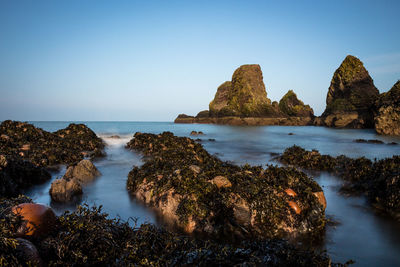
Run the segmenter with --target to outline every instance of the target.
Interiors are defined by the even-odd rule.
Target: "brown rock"
[[[84,184],[93,181],[95,177],[99,176],[101,174],[90,160],[85,159],[80,161],[77,165],[68,167],[68,168],[64,176],[67,179],[71,179],[75,178],[80,182]]]
[[[288,205],[290,206],[292,210],[294,210],[296,214],[300,214],[301,213],[301,209],[296,202],[292,201],[288,201]]]
[[[375,129],[378,134],[389,135],[400,135],[400,81],[396,81],[398,82],[386,93],[381,94],[376,104],[377,108],[377,113],[375,117]]]
[[[297,194],[291,189],[289,188],[285,190],[285,193],[289,196],[295,197]]]
[[[231,182],[226,177],[222,176],[216,176],[212,180],[208,181],[215,185],[219,188],[228,188],[232,186]]]
[[[195,174],[199,174],[201,172],[201,168],[199,166],[195,165],[191,165],[190,164],[189,169],[195,173]]]
[[[47,236],[54,228],[56,224],[56,217],[53,211],[50,207],[44,205],[31,203],[23,203],[12,208],[12,212],[16,215],[21,216],[24,221],[23,225],[17,229],[17,233],[21,236],[33,236],[38,238],[42,238]]]
[[[66,178],[62,178],[54,181],[51,185],[50,192],[51,199],[57,202],[68,202],[72,200],[74,196],[81,195],[82,193],[82,187],[78,180],[74,178],[69,180],[65,179]]]

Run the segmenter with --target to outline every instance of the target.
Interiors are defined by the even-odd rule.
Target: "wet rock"
[[[16,248],[16,254],[21,261],[25,263],[29,263],[32,266],[43,266],[43,263],[39,253],[35,245],[31,242],[25,239],[21,238],[17,238],[15,239],[19,242]]]
[[[78,196],[82,194],[82,187],[79,181],[75,178],[67,180],[66,178],[62,178],[56,180],[52,182],[51,187],[49,192],[52,200],[58,202],[69,202],[73,200],[75,196]]]
[[[327,106],[324,112],[321,116],[324,125],[331,127],[346,128],[372,128],[374,123],[373,113],[374,105],[379,93],[374,84],[372,79],[360,60],[353,56],[349,55],[344,60],[340,66],[335,72],[332,78],[331,84],[328,91],[326,102]]]
[[[191,131],[190,135],[195,136],[199,135],[203,135],[205,134],[201,131],[197,132],[198,131]]]
[[[217,176],[210,180],[210,184],[211,183],[215,185],[219,188],[227,188],[232,186],[231,182],[224,176]]]
[[[101,174],[90,160],[85,159],[83,160],[82,160],[77,164],[73,166],[68,167],[68,168],[64,176],[67,179],[76,179],[81,183],[85,184],[92,181],[98,176]]]
[[[398,82],[386,93],[382,93],[376,103],[376,110],[377,110],[375,118],[375,129],[378,134],[387,135],[400,135],[400,81],[396,81]]]
[[[321,231],[324,227],[324,211],[317,199],[311,193],[322,191],[318,184],[304,174],[292,168],[281,168],[269,165],[267,169],[247,165],[240,167],[222,161],[208,153],[200,144],[189,138],[175,136],[168,131],[158,135],[140,133],[136,133],[133,139],[127,144],[127,148],[134,149],[144,154],[146,161],[144,165],[132,169],[128,176],[127,189],[137,198],[156,210],[173,225],[177,225],[181,230],[210,235],[217,239],[225,239],[254,237],[261,238],[303,234]],[[296,214],[287,203],[292,197],[287,195],[282,188],[291,188],[296,194],[296,203],[302,210],[301,214]],[[193,171],[193,165],[198,166],[202,172]],[[147,144],[154,144],[151,150]],[[164,177],[158,180],[159,175]]]
[[[120,136],[118,135],[113,135],[111,136],[110,137],[110,138],[115,139],[120,139]]]
[[[24,203],[13,207],[12,211],[14,215],[21,216],[24,223],[17,230],[18,235],[23,236],[32,236],[38,238],[44,238],[55,228],[56,224],[56,217],[52,209],[47,206],[39,204],[29,203]]]
[[[380,140],[372,139],[368,140],[362,139],[358,139],[354,140],[354,142],[359,143],[367,143],[380,144],[384,144],[384,142]]]
[[[191,170],[195,173],[198,174],[201,172],[201,168],[199,166],[195,165],[190,165],[189,168]]]

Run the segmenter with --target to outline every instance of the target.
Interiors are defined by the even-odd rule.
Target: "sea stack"
[[[301,100],[299,100],[293,90],[289,90],[282,98],[279,102],[279,108],[281,112],[288,116],[303,117],[313,117],[314,115],[313,110],[309,105],[305,105]]]
[[[374,124],[373,110],[375,101],[378,98],[379,92],[375,86],[371,77],[361,61],[354,56],[348,55],[333,75],[326,99],[326,108],[321,117],[320,123],[329,127],[348,128],[373,128]]]
[[[387,135],[400,135],[400,80],[395,83],[395,84],[389,91],[380,95],[376,103],[376,110],[377,110],[375,118],[375,129],[378,134]]]

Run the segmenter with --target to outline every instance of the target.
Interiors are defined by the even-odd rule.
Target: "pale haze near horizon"
[[[351,54],[361,59],[381,93],[389,90],[400,77],[400,20],[398,15],[400,1],[270,1],[22,1],[0,1],[0,120],[10,119],[27,121],[43,120],[87,121],[92,120],[139,121],[171,121],[180,113],[195,115],[200,111],[207,109],[219,85],[230,79],[235,69],[244,64],[260,64],[269,99],[277,102],[289,89],[293,89],[301,100],[312,107],[316,115],[320,115],[325,108],[326,95],[333,74],[347,54]]]

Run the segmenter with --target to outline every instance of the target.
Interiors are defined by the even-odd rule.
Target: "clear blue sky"
[[[333,73],[348,53],[362,59],[380,92],[387,91],[400,77],[400,1],[158,1],[101,1],[81,0],[77,1],[1,0],[0,5],[0,119],[33,120],[130,120],[171,121],[180,113],[194,114],[207,108],[219,85],[226,80],[230,80],[234,70],[242,64],[256,63],[261,65],[269,99],[279,100],[289,89],[293,89],[304,102],[311,105],[318,116],[325,108],[326,93]]]

